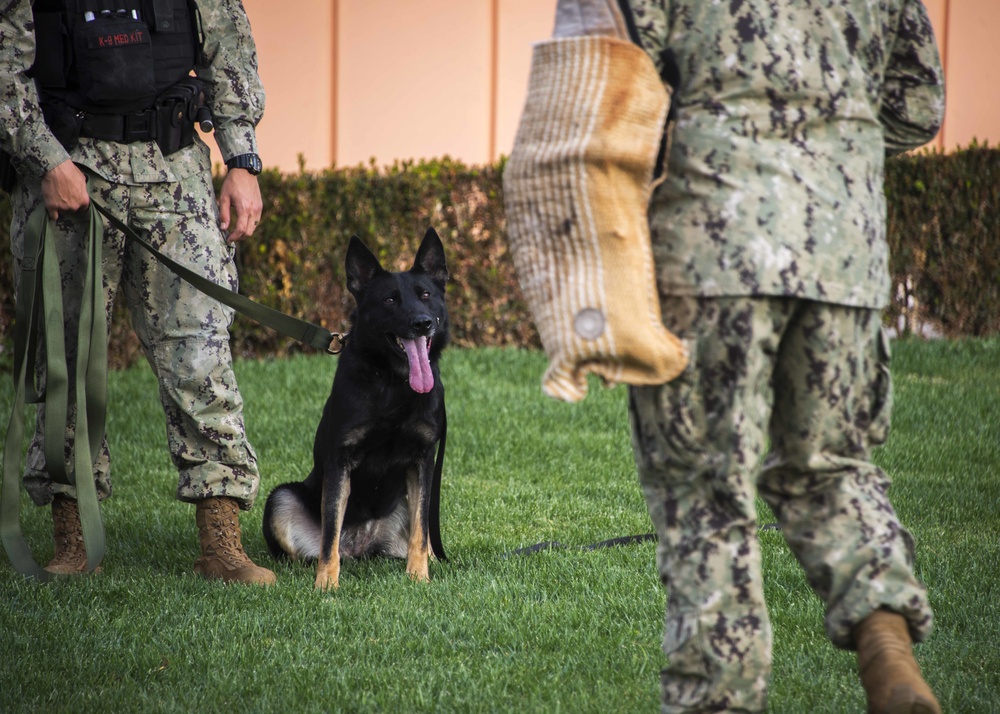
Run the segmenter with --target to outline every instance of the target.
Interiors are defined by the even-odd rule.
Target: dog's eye
[[[384,303],[388,305],[392,305],[396,302],[396,298],[392,296],[391,296],[384,298]]]
[[[425,300],[429,299],[430,295],[430,291],[424,290],[419,293],[419,297],[421,300]]]

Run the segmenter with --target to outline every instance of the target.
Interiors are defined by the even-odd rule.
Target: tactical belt
[[[20,521],[20,472],[24,406],[46,403],[45,456],[47,473],[57,482],[76,486],[88,571],[95,570],[104,555],[104,534],[92,471],[104,435],[106,411],[107,329],[102,273],[103,215],[113,226],[199,290],[256,321],[312,347],[336,354],[342,348],[344,336],[259,304],[197,274],[162,254],[123,222],[91,198],[87,252],[87,267],[78,338],[76,375],[68,375],[64,334],[62,286],[54,235],[43,203],[33,212],[26,224],[20,283],[16,303],[14,361],[14,403],[5,440],[2,481],[0,485],[0,537],[13,567],[22,575],[45,582],[55,577],[37,564],[23,536]],[[72,470],[66,470],[64,451],[69,405],[77,404]],[[43,338],[46,350],[46,383],[43,391],[34,384],[36,347]]]
[[[157,140],[157,112],[154,108],[143,111],[124,115],[110,114],[85,114],[80,127],[80,136],[122,143]]]
[[[210,131],[214,128],[210,111],[205,104],[204,82],[195,77],[188,77],[175,83],[161,93],[156,99],[153,107],[143,110],[123,113],[77,112],[71,108],[79,136],[127,144],[143,141],[155,141],[164,155],[168,155],[193,144],[195,137],[195,124],[199,124],[203,131]]]

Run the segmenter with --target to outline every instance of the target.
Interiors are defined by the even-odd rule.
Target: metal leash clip
[[[340,354],[346,344],[349,333],[332,333],[330,342],[327,348],[327,352],[332,355]]]

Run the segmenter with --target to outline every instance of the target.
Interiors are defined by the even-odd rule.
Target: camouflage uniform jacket
[[[0,0],[0,109],[0,146],[11,153],[19,173],[40,177],[70,157],[113,183],[134,184],[179,181],[198,172],[212,170],[208,147],[197,137],[193,146],[164,157],[154,142],[137,142],[128,145],[82,138],[70,156],[48,129],[42,116],[34,83],[24,72],[34,63],[35,47],[31,3],[27,0]],[[264,91],[257,72],[257,57],[248,19],[239,0],[198,0],[205,36],[203,65],[195,67],[195,74],[207,83],[207,101],[215,123],[214,135],[224,160],[243,153],[257,153],[255,129],[264,111]]]
[[[630,0],[643,45],[665,79],[675,86],[671,114],[675,120],[666,181],[656,189],[649,213],[660,289],[665,294],[713,296],[788,296],[877,309],[887,304],[889,282],[883,186],[884,157],[923,145],[934,137],[942,121],[944,106],[943,74],[930,22],[920,0]]]

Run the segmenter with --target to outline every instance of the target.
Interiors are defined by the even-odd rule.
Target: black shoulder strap
[[[195,67],[202,67],[205,63],[204,47],[205,41],[205,36],[203,23],[200,9],[194,0],[188,0],[188,4],[191,23],[191,30],[195,45]]]
[[[666,47],[659,58],[661,79],[673,89],[678,88],[680,77],[680,72],[677,61],[672,49]],[[618,4],[626,24],[630,40],[639,47],[643,47],[634,16],[629,0],[618,0]]]
[[[641,40],[637,28],[634,15],[629,0],[618,0],[618,4],[624,18],[629,35],[632,42],[637,45],[642,46]]]
[[[675,91],[679,83],[679,71],[672,50],[666,49],[661,57],[661,80]],[[640,48],[644,49],[637,27],[634,14],[629,0],[618,0],[618,4],[623,16],[628,32],[631,41]],[[657,177],[662,176],[665,169],[667,145],[667,137],[666,132],[658,152],[654,173]],[[672,95],[667,118],[668,126],[676,117],[676,106]]]

